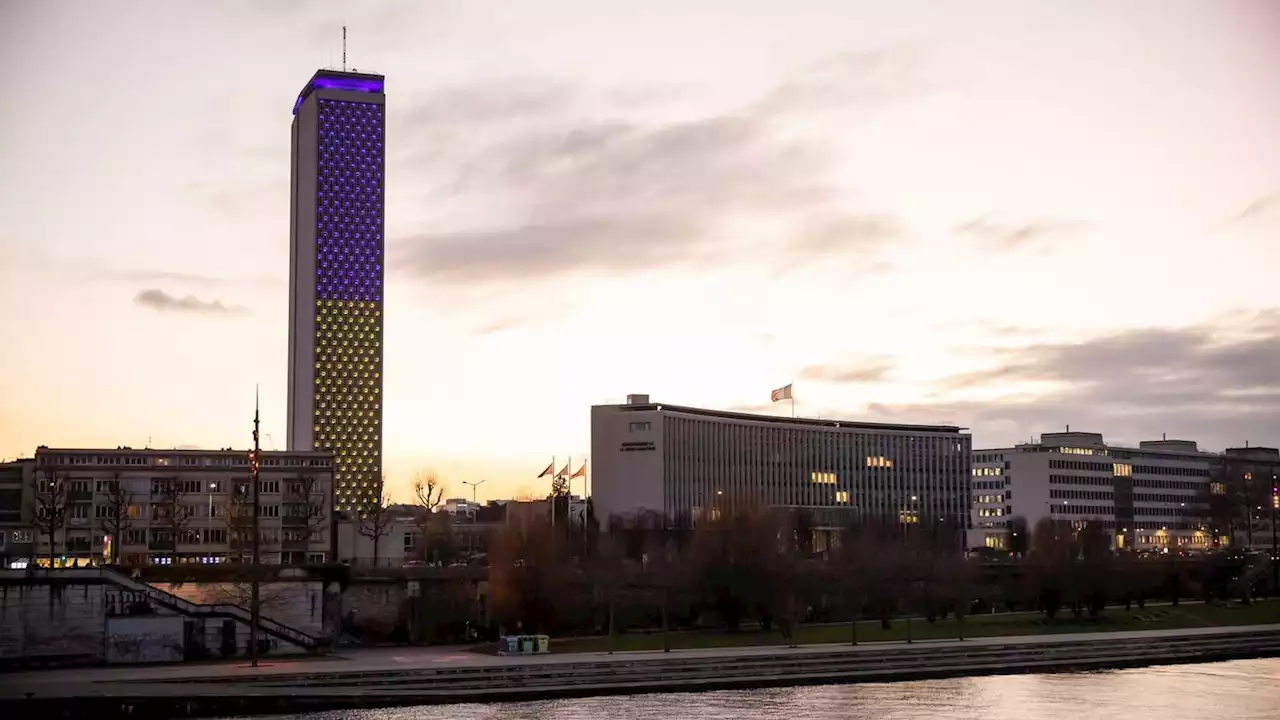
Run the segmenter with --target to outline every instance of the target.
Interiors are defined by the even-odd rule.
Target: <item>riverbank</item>
[[[1168,630],[1280,623],[1280,600],[1270,599],[1249,604],[1186,602],[1176,605],[1169,603],[1149,603],[1143,608],[1108,607],[1095,618],[1086,614],[1076,617],[1064,609],[1052,621],[1038,611],[981,614],[966,617],[962,625],[954,616],[929,622],[922,618],[895,617],[887,629],[874,619],[857,622],[856,635],[858,642],[899,642],[969,638],[1124,631]],[[686,631],[669,633],[668,640],[672,649],[761,646],[848,644],[855,636],[850,623],[802,624],[788,640],[778,631],[747,630],[735,633],[719,631]],[[661,632],[638,633],[633,631],[611,639],[606,636],[552,639],[551,650],[555,653],[662,650],[664,640]],[[495,644],[477,650],[496,652]]]
[[[1280,624],[1257,626],[942,641],[787,648],[730,648],[604,655],[587,653],[517,658],[488,657],[455,649],[395,649],[354,652],[326,660],[273,661],[253,669],[242,663],[194,667],[184,665],[25,673],[0,676],[0,709],[16,711],[15,717],[63,716],[128,717],[197,717],[300,712],[467,702],[486,702],[600,695],[936,678],[970,675],[1077,670],[1280,656]]]

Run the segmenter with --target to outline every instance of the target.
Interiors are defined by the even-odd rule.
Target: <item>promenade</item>
[[[745,647],[615,653],[575,653],[520,657],[482,655],[458,648],[414,648],[352,649],[327,657],[265,660],[255,669],[245,661],[36,671],[0,675],[0,709],[19,711],[21,717],[34,717],[36,712],[91,713],[99,717],[203,716],[457,702],[477,702],[552,697],[798,684],[896,680],[960,675],[1114,667],[1280,655],[1280,624],[1217,628],[1088,633],[849,645],[814,645],[795,648]]]

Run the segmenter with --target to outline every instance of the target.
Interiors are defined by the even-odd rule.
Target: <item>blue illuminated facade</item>
[[[335,508],[355,512],[378,501],[381,495],[385,162],[385,103],[382,76],[321,71],[305,87],[294,107],[290,309],[289,446],[291,450],[326,450],[334,452]]]

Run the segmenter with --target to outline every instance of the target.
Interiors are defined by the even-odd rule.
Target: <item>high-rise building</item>
[[[335,509],[353,510],[377,501],[381,493],[385,161],[384,77],[378,75],[320,69],[306,84],[295,103],[292,131],[289,384],[288,389],[288,449],[331,451],[334,455]]]

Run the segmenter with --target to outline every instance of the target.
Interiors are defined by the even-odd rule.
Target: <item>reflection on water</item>
[[[927,718],[980,718],[984,720],[1091,720],[1099,718],[1178,720],[1274,720],[1280,717],[1280,658],[1083,673],[994,676],[878,684],[857,684],[775,689],[638,695],[506,704],[464,704],[289,716],[311,720],[489,720],[524,720],[735,719],[801,720],[864,718],[880,720],[917,720]]]

